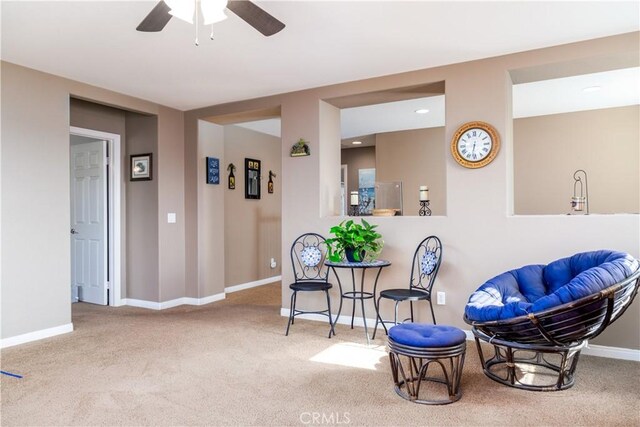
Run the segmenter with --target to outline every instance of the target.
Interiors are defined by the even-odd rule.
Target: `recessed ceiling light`
[[[361,145],[362,143],[362,141],[352,141],[352,144],[355,145]]]
[[[421,114],[425,114],[429,112],[429,109],[418,109],[414,111],[416,112],[414,113]]]
[[[587,93],[591,92],[595,92],[601,90],[601,86],[589,86],[591,87],[587,87],[583,88],[583,92]]]

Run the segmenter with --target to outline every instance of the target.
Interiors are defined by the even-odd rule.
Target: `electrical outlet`
[[[445,305],[445,300],[446,302],[445,296],[445,292],[440,291],[438,292],[437,293],[437,304],[440,305]]]
[[[275,269],[277,267],[277,263],[274,258],[271,258],[270,263],[270,267],[271,269]]]

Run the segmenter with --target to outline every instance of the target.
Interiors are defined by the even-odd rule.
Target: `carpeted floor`
[[[184,306],[158,312],[130,307],[112,308],[79,303],[73,305],[74,333],[2,350],[2,370],[24,375],[22,379],[1,375],[1,422],[3,426],[38,425],[382,425],[469,425],[640,426],[640,363],[583,356],[579,362],[576,386],[563,392],[528,392],[503,386],[486,378],[481,371],[475,345],[469,341],[462,382],[463,398],[454,404],[436,407],[413,404],[398,397],[393,390],[383,333],[379,335],[373,346],[367,347],[362,329],[337,324],[337,336],[327,340],[327,324],[297,319],[288,337],[283,336],[287,320],[279,315],[280,295],[279,283],[228,295],[228,300],[200,307]]]

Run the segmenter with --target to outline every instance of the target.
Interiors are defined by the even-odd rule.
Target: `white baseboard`
[[[327,316],[311,313],[313,314],[301,314],[296,316],[297,320],[299,318],[303,319],[326,322],[328,321]],[[340,317],[336,323],[340,324],[351,325],[351,318],[350,314],[341,313]],[[354,326],[364,327],[363,318],[355,316],[354,319]],[[281,316],[285,317],[289,317],[290,313],[290,309],[286,308],[281,308]],[[376,320],[374,319],[367,318],[367,327],[373,329]],[[332,314],[332,320],[335,321],[335,314]]]
[[[156,302],[129,298],[121,300],[122,304],[130,306],[155,310],[161,310],[176,307],[182,305],[190,305],[199,306],[222,300],[224,300],[226,294],[256,287],[276,282],[281,280],[281,276],[275,276],[273,277],[267,278],[252,282],[237,285],[225,288],[225,292],[202,298],[183,297],[163,302]]]
[[[591,344],[587,344],[581,352],[581,355],[602,357],[616,359],[640,362],[640,350],[615,347],[604,346]],[[472,330],[464,330],[468,341],[474,341],[475,339]]]
[[[589,344],[583,349],[582,354],[585,355],[609,358],[615,359],[628,360],[633,361],[640,362],[640,350],[623,348],[605,346]]]
[[[231,293],[260,286],[273,283],[282,280],[281,276],[275,276],[263,279],[255,281],[237,285],[231,286],[225,288],[225,293]]]
[[[176,307],[182,305],[191,305],[198,306],[207,304],[225,299],[225,293],[221,293],[219,294],[215,294],[207,297],[199,298],[185,297],[163,302],[156,302],[134,299],[129,298],[122,300],[125,305],[142,308],[157,310],[161,310]]]
[[[581,354],[587,356],[593,356],[640,362],[640,350],[589,344],[582,350]],[[302,314],[295,317],[310,320],[327,322],[327,317],[319,314]],[[350,315],[346,315],[342,313],[337,323],[350,325],[351,321]],[[364,327],[362,317],[354,317],[354,326]],[[475,338],[471,330],[464,330],[468,341],[474,341]],[[290,309],[286,308],[281,308],[281,316],[285,317],[289,317]],[[375,319],[371,319],[367,318],[367,326],[372,330],[375,324]]]
[[[5,348],[17,345],[39,340],[71,332],[73,331],[73,323],[68,323],[68,324],[27,333],[7,338],[0,340],[0,348]]]

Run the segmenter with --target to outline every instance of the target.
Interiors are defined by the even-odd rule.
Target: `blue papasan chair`
[[[464,321],[472,326],[484,373],[490,378],[503,384],[527,390],[550,391],[567,389],[574,384],[574,375],[580,353],[590,339],[597,336],[626,310],[637,294],[640,274],[640,263],[627,253],[606,250],[581,253],[543,265],[529,265],[503,273],[487,281],[471,295],[465,309]],[[487,357],[483,352],[482,342],[490,344]]]

